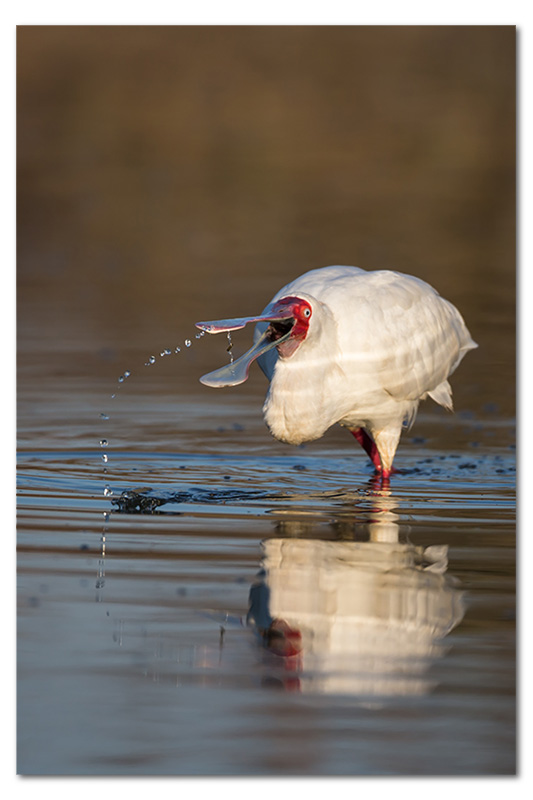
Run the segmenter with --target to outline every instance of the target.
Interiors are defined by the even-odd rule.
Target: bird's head
[[[265,309],[264,315],[257,319],[259,332],[266,335],[266,341],[273,344],[282,358],[290,358],[296,351],[307,337],[313,314],[313,308],[310,301],[302,297],[288,296],[278,300]]]
[[[241,329],[251,322],[256,322],[259,336],[252,348],[237,360],[201,378],[200,381],[206,385],[217,387],[238,385],[247,379],[250,365],[257,358],[275,347],[280,357],[284,359],[291,358],[307,337],[313,316],[313,298],[298,296],[286,296],[271,302],[260,315],[254,316],[196,323],[196,327],[209,333],[229,332]]]

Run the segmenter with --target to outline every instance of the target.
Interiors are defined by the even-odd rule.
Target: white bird
[[[427,397],[453,411],[451,387],[448,380],[468,350],[477,348],[458,310],[427,283],[415,277],[392,271],[370,271],[348,266],[331,266],[309,271],[282,288],[259,316],[196,323],[197,327],[212,334],[240,329],[250,322],[256,322],[253,347],[239,359],[199,379],[203,384],[214,387],[233,386],[246,381],[251,362],[256,359],[271,383],[263,407],[265,422],[276,439],[294,445],[318,439],[335,423],[348,428],[368,454],[379,474],[389,478],[402,429],[413,424],[420,401]]]

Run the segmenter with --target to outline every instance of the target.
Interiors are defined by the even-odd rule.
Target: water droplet
[[[115,399],[116,395],[114,392],[111,396],[111,399]]]
[[[151,355],[146,363],[145,361],[145,366],[151,365],[155,363],[156,359],[156,357],[152,355],[152,357]]]
[[[131,372],[127,370],[124,373],[124,377],[125,379],[129,377],[131,374]]]
[[[124,375],[122,375],[118,378],[118,382],[121,383],[125,380]]]
[[[171,355],[171,350],[167,348],[160,352],[161,357],[168,356],[166,355]]]
[[[184,345],[188,348],[190,347],[192,343],[190,339],[185,339]]]
[[[181,349],[178,345],[175,349],[175,353],[177,353],[181,352]]]
[[[230,363],[233,363],[234,361],[233,353],[232,352],[233,344],[230,331],[228,331],[227,334],[228,344],[228,348],[227,346],[226,350],[229,354],[230,358]]]
[[[196,334],[195,338],[198,339],[202,338],[205,334],[206,332],[207,331],[203,330]]]
[[[102,447],[106,447],[108,444],[108,440],[106,439],[101,439],[100,442],[100,446]]]
[[[104,487],[104,491],[103,493],[105,497],[113,495],[113,492],[109,485],[107,485]]]
[[[102,412],[100,412],[99,417],[104,420],[108,420],[109,418],[110,417],[106,414]]]
[[[105,455],[102,455],[102,460],[105,464],[106,463],[108,462],[108,458],[107,454],[103,454]]]

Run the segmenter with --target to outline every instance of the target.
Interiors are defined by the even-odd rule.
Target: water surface
[[[482,420],[422,413],[414,436],[408,433],[397,457],[402,471],[383,489],[344,430],[304,448],[290,449],[269,440],[257,408],[236,401],[228,412],[193,396],[179,411],[190,425],[187,449],[154,448],[154,432],[137,421],[153,415],[161,426],[172,398],[158,396],[159,411],[147,414],[141,398],[128,406],[125,392],[107,419],[94,422],[109,435],[105,465],[101,447],[80,449],[79,425],[66,420],[62,433],[73,435],[70,445],[19,449],[19,760],[21,771],[36,774],[503,774],[514,772],[515,568],[513,428],[493,413]],[[134,431],[137,450],[113,447],[114,418]]]

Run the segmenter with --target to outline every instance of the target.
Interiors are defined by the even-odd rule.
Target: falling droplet
[[[106,439],[101,439],[100,442],[100,446],[102,447],[106,447],[108,444],[108,440]]]
[[[104,491],[103,493],[105,497],[113,495],[113,492],[109,485],[107,485],[104,487]]]
[[[207,331],[203,330],[196,334],[195,338],[198,339],[202,338],[205,334],[206,332]]]
[[[175,353],[177,353],[181,352],[181,349],[178,345],[175,349]]]
[[[152,357],[151,355],[146,363],[145,361],[145,366],[148,366],[154,364],[156,360],[156,357],[152,355]]]
[[[168,356],[166,355],[171,355],[171,350],[167,348],[160,352],[161,357]]]
[[[122,375],[118,378],[118,382],[120,383],[124,382],[125,379],[124,375]]]
[[[105,464],[106,463],[108,462],[108,458],[107,454],[103,454],[105,455],[102,455],[102,460]]]
[[[230,358],[230,363],[233,363],[234,361],[233,353],[232,352],[233,344],[230,331],[228,331],[227,334],[228,343],[228,347],[226,349],[229,354]]]
[[[111,396],[111,399],[115,399],[116,395],[114,392]]]
[[[110,417],[106,414],[102,412],[100,412],[99,417],[104,420],[108,420],[109,418]]]
[[[190,347],[192,343],[190,339],[185,339],[184,345],[188,348]]]

